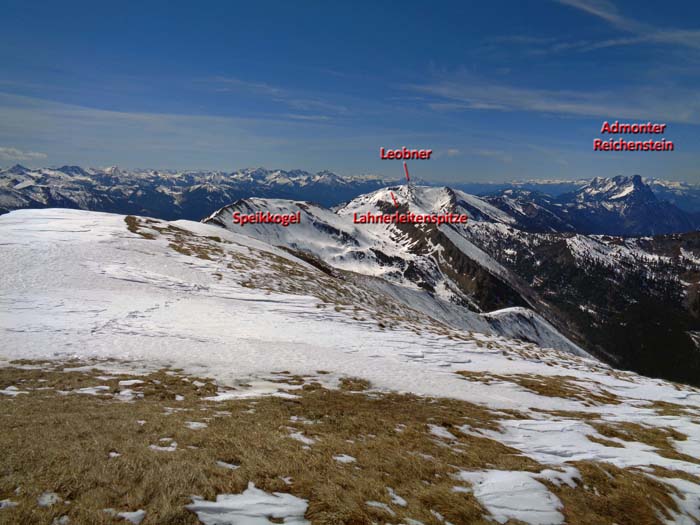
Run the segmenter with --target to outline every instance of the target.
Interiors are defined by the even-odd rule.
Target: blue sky
[[[412,173],[428,180],[479,181],[536,178],[569,178],[631,174],[700,182],[700,3],[693,1],[554,0],[467,2],[117,2],[40,2],[4,0],[0,28],[0,166],[18,162],[29,166],[76,165],[229,170],[246,166],[333,171],[342,174],[376,173],[401,177],[400,161],[379,161],[379,146],[433,148],[432,160],[411,162]],[[666,138],[675,142],[674,153],[604,153],[591,151],[603,120],[667,122]]]

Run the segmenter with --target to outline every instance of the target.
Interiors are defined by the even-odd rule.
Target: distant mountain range
[[[312,173],[300,170],[268,170],[263,168],[245,169],[232,172],[125,170],[116,167],[99,169],[70,166],[34,169],[18,165],[0,171],[0,214],[14,209],[59,207],[151,216],[169,220],[178,219],[199,220],[213,211],[239,199],[254,197],[311,201],[329,207],[348,202],[356,197],[399,182],[370,176],[343,177],[327,171]],[[517,218],[524,229],[534,232],[569,232],[633,236],[678,233],[695,230],[700,226],[700,187],[683,183],[619,176],[576,181],[537,181],[490,184],[456,184],[452,188],[479,195],[494,206]]]
[[[315,174],[300,170],[287,171],[258,168],[244,169],[229,173],[214,171],[187,171],[123,170],[117,167],[100,169],[65,166],[58,168],[30,169],[19,165],[0,171],[0,214],[14,209],[59,207],[127,214],[131,213],[161,218],[168,220],[179,219],[199,220],[219,208],[240,198],[263,197],[311,200],[329,206],[351,199],[360,194],[375,190],[394,182],[374,177],[342,177],[325,170]]]

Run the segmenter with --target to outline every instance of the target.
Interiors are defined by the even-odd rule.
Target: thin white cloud
[[[0,159],[8,161],[26,161],[39,160],[47,158],[47,155],[43,153],[30,151],[25,151],[12,147],[0,147]]]
[[[272,96],[281,96],[286,93],[283,89],[259,82],[252,82],[233,77],[217,76],[198,80],[199,83],[211,84],[215,86],[215,91],[222,92],[231,92],[239,90],[243,90],[252,92],[261,93]]]
[[[560,3],[580,10],[602,19],[611,24],[623,29],[632,30],[639,24],[624,17],[618,12],[617,8],[612,2],[605,0],[554,0]]]
[[[553,0],[559,3],[579,10],[603,20],[617,29],[633,34],[637,38],[629,39],[622,38],[607,40],[602,47],[608,47],[614,45],[628,45],[632,43],[647,42],[681,46],[700,50],[700,30],[689,30],[673,28],[661,28],[629,18],[623,15],[612,2],[605,0]],[[662,8],[661,3],[658,8]]]
[[[310,96],[305,93],[300,93],[276,86],[261,82],[253,82],[234,77],[215,76],[195,81],[197,84],[204,85],[218,93],[237,93],[244,92],[257,96],[261,96],[278,103],[283,104],[295,111],[322,112],[341,115],[348,113],[348,108],[340,104],[333,103],[318,97]],[[326,114],[324,120],[331,120]]]
[[[481,149],[470,152],[474,155],[487,158],[498,160],[506,164],[512,163],[512,156],[510,153],[498,150],[484,149]]]
[[[610,118],[651,119],[683,123],[700,124],[700,94],[693,90],[666,87],[657,89],[650,87],[608,91],[582,91],[539,89],[502,84],[467,75],[458,75],[426,84],[403,86],[407,89],[425,94],[432,95],[435,99],[428,103],[428,107],[436,111],[447,112],[471,110],[521,111],[563,115]]]

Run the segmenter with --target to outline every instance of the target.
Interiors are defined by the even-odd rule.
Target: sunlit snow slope
[[[453,327],[521,339],[583,356],[590,356],[529,307],[539,301],[515,275],[470,241],[464,225],[356,224],[353,217],[368,213],[394,213],[392,194],[398,199],[400,211],[423,214],[448,212],[468,215],[471,222],[504,227],[516,221],[508,215],[478,197],[447,188],[396,186],[360,196],[334,211],[312,203],[274,199],[247,199],[238,201],[211,215],[205,222],[279,246],[310,255],[337,269],[352,272],[356,281],[362,275],[377,278],[363,280],[363,284],[388,293],[396,300],[437,318]],[[294,213],[301,210],[301,223],[285,228],[272,224],[233,224],[232,212],[251,213],[258,211],[277,213]]]

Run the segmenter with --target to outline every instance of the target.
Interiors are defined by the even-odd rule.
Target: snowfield
[[[98,359],[105,370],[122,367],[147,371],[168,365],[217,380],[224,396],[227,386],[250,384],[247,396],[277,394],[276,385],[260,379],[281,368],[299,376],[329,370],[321,379],[330,387],[346,376],[368,379],[375,389],[465,400],[499,410],[518,410],[528,419],[504,417],[499,431],[460,429],[493,438],[555,468],[562,483],[575,483],[576,473],[566,470],[569,461],[590,459],[625,467],[659,466],[700,477],[700,464],[687,459],[700,457],[700,392],[696,389],[614,370],[594,360],[504,337],[451,328],[420,310],[400,305],[378,286],[364,288],[356,282],[342,282],[332,291],[332,277],[281,249],[216,226],[186,221],[166,222],[141,218],[130,228],[124,216],[82,211],[49,209],[15,211],[0,217],[0,359]],[[541,482],[543,474],[499,471],[465,472],[459,478],[472,484],[475,495],[500,523],[512,517],[533,524],[563,523],[560,503]],[[224,495],[215,504],[195,499],[191,507],[205,523],[219,523],[218,517],[257,516],[244,510],[250,499],[254,505],[277,505],[280,517],[290,516],[288,523],[303,523],[304,502],[282,495],[268,496],[251,486],[242,496]],[[680,456],[672,458],[647,444],[610,438],[617,446],[607,446],[595,427],[572,414],[594,414],[609,423],[630,422],[651,428],[672,429],[687,436],[685,440],[668,439]],[[680,512],[670,523],[697,523],[700,518],[700,485],[684,479],[674,480]],[[571,396],[544,395],[521,380],[528,377],[564,379]],[[684,408],[671,416],[655,409],[653,403],[673,403]],[[17,396],[17,388],[1,384],[0,396]],[[491,312],[492,319],[507,319],[512,311]],[[449,442],[452,429],[434,437]],[[173,443],[153,446],[163,450],[177,446]],[[350,297],[352,305],[339,302]],[[586,396],[599,395],[593,403]]]

